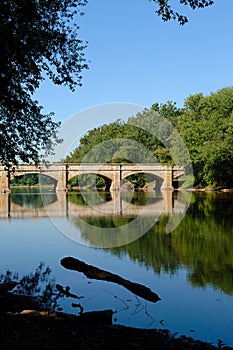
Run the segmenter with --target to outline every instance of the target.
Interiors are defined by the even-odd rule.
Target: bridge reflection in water
[[[83,191],[80,193],[67,193],[62,191],[55,193],[38,193],[37,195],[26,193],[5,193],[0,195],[0,219],[5,219],[15,220],[25,218],[44,218],[49,217],[51,221],[60,232],[75,242],[94,247],[103,248],[110,248],[125,245],[136,240],[150,230],[161,217],[167,215],[167,220],[165,232],[172,232],[174,228],[178,225],[184,216],[187,208],[187,202],[173,196],[173,191],[150,192],[114,191],[109,193],[94,191]]]
[[[42,202],[42,206],[33,205],[22,203],[19,204],[14,201],[14,196],[23,196],[23,193],[16,194],[5,193],[0,195],[0,219],[13,218],[25,218],[48,217],[92,217],[111,216],[134,217],[141,215],[145,216],[149,216],[174,213],[180,214],[184,212],[187,206],[186,203],[178,198],[174,198],[173,191],[152,192],[148,192],[146,202],[143,204],[133,204],[133,198],[134,192],[116,192],[114,191],[108,194],[107,201],[100,197],[96,192],[92,193],[91,191],[86,192],[82,192],[83,204],[77,204],[73,201],[68,200],[70,195],[62,191],[55,193],[44,193],[32,194],[32,196],[41,196]],[[52,198],[52,203],[49,203],[48,197]]]

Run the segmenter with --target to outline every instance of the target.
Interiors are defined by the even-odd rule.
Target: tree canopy
[[[183,112],[178,119],[178,128],[189,150],[193,166],[196,183],[201,185],[226,186],[232,186],[233,182],[233,88],[229,86],[207,96],[200,94],[192,95],[187,98],[184,105]]]
[[[9,0],[0,2],[1,25],[0,30],[0,42],[1,48],[0,53],[1,69],[0,73],[1,93],[0,118],[0,163],[16,163],[20,160],[24,162],[39,161],[40,155],[46,152],[51,152],[53,143],[58,141],[56,135],[57,128],[59,124],[52,121],[52,114],[44,115],[37,101],[33,99],[33,94],[47,74],[54,84],[67,86],[73,91],[77,85],[81,85],[81,71],[87,67],[83,51],[87,44],[79,39],[78,32],[77,16],[82,14],[80,9],[87,1],[68,0],[64,1],[56,0]]]
[[[177,137],[178,133],[188,150],[193,169],[195,180],[195,185],[216,187],[221,186],[232,187],[233,181],[233,87],[228,87],[206,96],[200,93],[189,96],[185,101],[183,108],[178,108],[175,102],[169,101],[163,104],[154,103],[151,109],[147,109],[128,119],[126,123],[120,120],[110,124],[101,126],[90,131],[80,139],[80,144],[65,160],[65,162],[97,162],[101,163],[106,160],[110,162],[155,162],[155,158],[162,164],[190,166],[186,155],[181,148],[182,144]],[[128,141],[137,141],[137,147]]]

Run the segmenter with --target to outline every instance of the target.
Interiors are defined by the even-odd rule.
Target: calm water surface
[[[48,192],[41,194],[31,190],[16,191],[12,190],[11,194],[0,194],[0,272],[4,273],[7,269],[19,272],[20,276],[34,271],[41,261],[50,267],[52,271],[51,277],[62,286],[70,286],[70,291],[82,298],[78,299],[64,298],[59,301],[64,312],[79,313],[79,308],[72,307],[72,303],[80,303],[85,311],[107,309],[111,308],[115,311],[114,318],[115,323],[139,327],[168,329],[172,332],[178,332],[177,336],[184,334],[216,344],[219,338],[228,345],[233,345],[233,195],[228,193],[183,193],[177,197],[176,191],[170,198],[152,193],[147,195],[143,192],[122,194],[120,199],[104,193],[99,196],[90,192],[83,197],[80,193],[58,194]],[[70,256],[148,287],[160,296],[161,300],[154,304],[136,296],[121,286],[111,283],[86,278],[81,272],[66,270],[59,262],[66,256]],[[140,212],[147,202],[145,214]],[[174,228],[172,232],[168,232],[170,227]],[[124,230],[118,232],[119,226]],[[139,216],[140,220],[133,224]]]

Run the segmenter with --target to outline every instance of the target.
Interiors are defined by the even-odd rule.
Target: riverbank
[[[220,188],[218,187],[214,188],[208,187],[204,188],[200,188],[196,187],[198,188],[193,188],[192,191],[197,192],[220,192],[231,193],[233,192],[233,188]]]
[[[123,349],[134,349],[181,350],[213,350],[218,348],[213,345],[184,336],[178,337],[174,335],[170,334],[168,330],[142,329],[133,328],[116,325],[112,325],[109,320],[99,319],[98,315],[94,313],[90,313],[93,317],[82,318],[77,316],[60,313],[55,313],[32,311],[26,311],[19,313],[0,313],[0,319],[1,325],[0,329],[1,349],[3,350],[11,348],[28,350],[45,349],[55,350],[62,349],[91,349],[89,350],[108,349],[114,350]],[[218,347],[227,350],[232,350],[233,348],[225,346],[219,341]]]
[[[76,315],[40,309],[37,303],[37,299],[30,296],[14,294],[7,292],[4,283],[0,291],[0,334],[1,350],[12,348],[14,349],[37,350],[80,349],[100,350],[107,349],[132,349],[183,350],[212,350],[217,349],[217,347],[205,342],[199,341],[187,336],[182,336],[178,337],[165,329],[161,330],[157,329],[141,329],[112,324],[112,319],[114,314],[112,310],[107,310],[81,313],[81,315]],[[228,350],[233,350],[233,348],[225,345],[219,340],[218,348]]]

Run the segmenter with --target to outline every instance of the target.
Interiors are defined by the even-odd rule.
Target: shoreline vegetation
[[[35,301],[32,297],[19,295],[8,294],[0,295],[0,319],[1,325],[0,329],[1,349],[43,349],[89,349],[93,350],[98,349],[128,349],[187,350],[210,350],[219,349],[232,350],[233,348],[224,344],[220,339],[217,346],[211,344],[200,340],[196,340],[189,336],[173,334],[167,329],[145,329],[129,327],[112,323],[112,315],[115,313],[111,310],[103,310],[90,312],[86,312],[80,315],[76,315],[53,311],[36,307]]]
[[[233,348],[227,345],[221,340],[217,340],[217,345],[195,339],[189,336],[182,335],[178,336],[178,332],[172,333],[167,329],[145,329],[113,324],[114,311],[110,309],[104,310],[84,312],[81,304],[77,304],[80,310],[79,314],[70,314],[58,311],[58,299],[64,297],[79,298],[71,293],[69,287],[63,287],[47,278],[52,271],[41,262],[34,274],[29,274],[20,279],[18,275],[8,271],[4,274],[0,274],[0,319],[1,325],[0,329],[1,349],[3,350],[11,348],[28,350],[45,349],[89,349],[93,350],[102,349],[128,349],[187,350],[211,350],[218,349],[233,350]],[[61,262],[66,268],[82,272],[90,278],[99,279],[122,284],[127,288],[132,285],[134,289],[139,289],[145,297],[152,292],[146,287],[123,279],[119,276],[86,264],[79,260],[66,256]],[[40,294],[35,295],[35,291]]]
[[[217,187],[227,188],[232,187],[233,181],[233,109],[233,87],[227,87],[205,96],[201,93],[191,95],[185,100],[182,108],[177,107],[175,102],[169,101],[164,104],[154,103],[151,107],[140,112],[124,121],[119,119],[112,123],[103,125],[88,131],[84,136],[80,138],[78,147],[62,161],[68,163],[93,162],[102,164],[106,161],[113,163],[158,163],[170,166],[183,166],[186,170],[186,174],[193,175],[194,187]],[[144,187],[150,175],[141,174],[130,174],[127,179],[136,187]],[[90,175],[85,175],[82,180],[83,185],[87,179],[90,184]],[[71,185],[76,185],[78,181],[74,178],[70,180]],[[103,183],[103,179],[97,178],[99,184]]]
[[[83,314],[84,317],[61,313],[51,313],[47,311],[24,310],[19,313],[0,313],[0,321],[2,325],[0,329],[1,345],[1,349],[7,349],[11,348],[28,350],[27,349],[89,349],[93,350],[98,349],[131,349],[184,350],[210,350],[219,349],[232,350],[233,348],[223,344],[220,339],[217,347],[206,342],[201,341],[185,336],[176,337],[167,330],[147,329],[134,328],[117,325],[113,325],[105,320],[111,314],[110,310]]]

